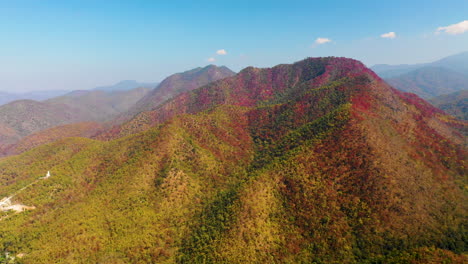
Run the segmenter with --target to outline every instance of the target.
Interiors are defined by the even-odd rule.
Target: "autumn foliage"
[[[247,68],[236,75],[179,95],[152,111],[141,113],[128,122],[99,134],[93,139],[67,138],[0,160],[0,194],[5,195],[31,182],[49,169],[54,175],[16,198],[24,203],[34,205],[38,209],[17,215],[8,215],[0,224],[0,250],[25,254],[24,263],[86,262],[103,263],[389,263],[466,262],[467,240],[466,223],[466,177],[464,139],[459,130],[466,125],[447,116],[414,95],[397,92],[359,62],[350,58],[310,58],[291,65],[280,65],[269,69]]]

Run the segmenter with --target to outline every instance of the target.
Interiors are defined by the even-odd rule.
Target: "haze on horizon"
[[[331,56],[344,56],[360,60],[369,66],[376,64],[412,64],[432,61],[467,50],[468,44],[468,1],[463,0],[439,1],[404,1],[378,2],[366,0],[349,2],[337,1],[318,2],[304,1],[233,1],[228,3],[216,1],[173,1],[169,3],[150,1],[77,1],[26,1],[6,1],[0,4],[0,33],[2,37],[0,44],[0,91],[16,92],[40,90],[67,90],[88,89],[129,79],[145,82],[159,81],[170,74],[209,64],[224,65],[236,71],[248,66],[268,67],[281,63],[290,63],[308,57]]]

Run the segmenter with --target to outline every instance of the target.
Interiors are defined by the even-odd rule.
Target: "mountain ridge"
[[[15,148],[13,145],[26,136],[54,127],[74,123],[94,121],[105,121],[110,119],[125,111],[148,92],[149,88],[137,88],[132,90],[126,91],[109,92],[103,91],[77,91],[61,96],[49,99],[42,102],[31,100],[22,100],[16,101],[0,106],[0,154],[5,155],[9,155],[9,150]],[[66,128],[63,132],[68,131],[72,132],[71,135],[79,135]],[[58,135],[62,133],[52,133]]]
[[[218,67],[214,65],[210,65],[205,67],[199,67],[185,72],[172,75],[165,79],[160,87],[152,89],[140,87],[129,90],[120,90],[112,91],[108,89],[95,90],[76,90],[61,96],[49,99],[41,103],[52,106],[65,112],[71,112],[74,117],[62,122],[52,123],[46,126],[30,131],[24,135],[14,137],[14,129],[3,125],[3,129],[0,133],[5,135],[8,140],[3,140],[0,150],[0,154],[4,156],[20,152],[28,149],[32,146],[36,146],[38,142],[52,142],[55,135],[57,140],[67,136],[83,136],[90,137],[111,124],[123,122],[119,120],[124,120],[132,118],[134,114],[132,111],[141,107],[140,102],[143,98],[144,106],[152,108],[153,105],[158,105],[173,96],[183,91],[197,88],[214,80],[221,79],[227,76],[231,76],[234,73],[225,66]],[[88,121],[99,122],[104,122],[102,125],[79,123]],[[27,139],[21,140],[21,138],[32,133],[35,135]],[[11,113],[4,117],[15,116]],[[57,129],[48,129],[58,125]],[[136,82],[130,80],[130,84],[135,84]],[[82,130],[89,127],[89,131]],[[58,111],[49,111],[51,114]],[[44,128],[49,130],[41,132]],[[37,115],[37,119],[40,119],[40,115]],[[72,131],[74,127],[78,131]],[[126,85],[126,81],[121,82]],[[96,127],[101,128],[96,131]],[[110,87],[114,89],[115,85]],[[70,123],[76,124],[64,125]]]
[[[377,64],[370,67],[373,70],[380,76],[385,79],[395,77],[423,67],[442,67],[468,76],[468,69],[466,66],[466,61],[468,61],[468,51],[463,52],[459,53],[453,55],[442,58],[433,62],[426,63],[410,64],[388,65],[390,64]]]
[[[124,114],[118,119],[127,120],[140,112],[152,110],[160,104],[178,94],[182,92],[189,91],[200,87],[217,80],[234,75],[234,72],[224,66],[209,65],[205,67],[199,67],[183,72],[174,74],[164,79],[161,83],[145,96],[142,98]]]
[[[463,120],[468,121],[468,90],[461,90],[463,91],[458,91],[450,94],[446,94],[435,97],[430,99],[429,102],[435,106],[443,110],[447,113]]]
[[[0,221],[0,247],[9,252],[24,253],[24,263],[39,261],[52,263],[58,260],[112,263],[133,262],[197,263],[210,262],[239,263],[313,263],[382,263],[426,259],[463,262],[465,249],[466,197],[462,189],[466,182],[464,138],[457,130],[467,125],[452,118],[415,95],[399,91],[391,87],[360,62],[350,59],[329,57],[307,59],[293,64],[264,69],[250,67],[233,76],[181,94],[151,111],[143,113],[106,136],[106,141],[80,138],[69,138],[41,146],[17,156],[0,159],[0,194],[5,195],[33,180],[34,176],[50,169],[52,175],[48,181],[41,181],[31,193],[18,195],[17,200],[38,208]]]
[[[460,73],[441,67],[434,67],[430,66],[417,69],[405,74],[393,78],[385,79],[389,84],[400,90],[417,94],[423,98],[427,99],[444,94],[446,94],[468,89],[468,77]]]
[[[69,92],[70,91],[64,90],[54,90],[46,91],[48,90],[44,91],[34,91],[19,93],[15,93],[0,91],[0,105],[3,105],[14,101],[21,100],[32,100],[39,101],[63,95]]]
[[[152,88],[156,87],[159,83],[155,82],[148,83],[142,82],[138,82],[135,80],[122,80],[112,85],[102,86],[96,87],[90,90],[96,90],[109,92],[122,91],[126,91],[131,90],[137,88]]]

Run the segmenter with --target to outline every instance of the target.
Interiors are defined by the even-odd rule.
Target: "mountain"
[[[30,100],[41,101],[65,95],[66,94],[75,93],[76,91],[72,92],[67,90],[46,90],[42,91],[33,91],[21,93],[17,93],[5,92],[0,91],[0,105],[19,100]],[[117,83],[113,85],[97,87],[91,90],[95,91],[114,92],[120,91],[120,92],[132,90],[138,88],[148,88],[152,89],[160,83],[148,83],[138,82],[134,80],[125,80]],[[80,92],[84,92],[88,90],[83,90]]]
[[[200,67],[187,71],[171,75],[165,79],[155,88],[136,103],[121,119],[123,120],[128,119],[141,112],[151,110],[167,100],[183,92],[190,91],[218,80],[228,77],[233,76],[235,73],[228,68],[224,66],[219,67],[214,65],[210,65],[202,68]]]
[[[65,95],[73,92],[66,90],[45,90],[43,91],[33,91],[21,93],[17,93],[5,92],[0,91],[0,105],[19,100],[30,100],[41,101]],[[110,92],[123,91],[127,91],[132,90],[136,88],[152,88],[156,87],[160,83],[146,83],[138,82],[134,80],[124,80],[113,85],[97,87],[91,90],[98,91]]]
[[[159,83],[141,83],[134,80],[123,80],[113,85],[97,87],[92,90],[111,92],[120,91],[126,91],[131,90],[137,88],[152,88],[156,87]]]
[[[150,90],[150,88],[144,88],[140,87],[135,89],[110,92],[98,90],[91,90],[74,91],[63,96],[50,99],[44,102],[53,105],[65,105],[76,109],[82,117],[81,121],[104,121],[109,120],[121,113],[128,111],[132,106],[147,94]]]
[[[150,88],[137,88],[132,90],[126,91],[107,92],[101,91],[74,91],[62,96],[53,98],[42,102],[30,100],[25,100],[15,101],[0,107],[0,154],[5,154],[16,148],[14,144],[24,137],[52,127],[79,122],[93,121],[97,121],[101,122],[109,120],[121,113],[125,112],[147,93],[149,92]],[[66,129],[61,131],[59,139],[63,136],[66,131],[73,131],[73,129]],[[73,136],[77,134],[73,132],[68,136]],[[58,134],[53,132],[49,136]]]
[[[18,100],[16,95],[11,93],[3,92],[0,91],[0,105],[13,101]]]
[[[41,102],[30,100],[19,100],[0,106],[0,144],[3,145],[11,143],[21,138],[30,134],[50,127],[67,123],[76,122],[80,119],[76,112],[71,108],[64,105],[53,105]]]
[[[468,51],[465,52],[461,53],[450,56],[437,61],[432,63],[431,65],[434,66],[439,67],[443,67],[463,74],[468,77]]]
[[[408,65],[388,65],[382,64],[371,67],[378,75],[386,80],[390,84],[396,88],[403,91],[415,93],[423,98],[428,99],[437,96],[468,89],[468,52],[463,52],[439,60],[431,63]]]
[[[371,69],[375,72],[382,78],[390,78],[402,75],[408,73],[412,71],[426,66],[426,64],[416,64],[412,65],[408,64],[394,65],[382,64],[378,64],[371,67]]]
[[[408,64],[396,65],[378,64],[371,67],[372,70],[377,73],[380,77],[385,78],[391,78],[399,76],[424,67],[436,67],[443,68],[463,74],[468,77],[468,51],[446,57],[434,62],[429,63],[413,64],[414,65]]]
[[[19,100],[31,100],[40,101],[59,96],[63,95],[69,92],[70,91],[60,90],[51,90],[49,91],[34,91],[23,93],[15,93],[1,92],[0,90],[0,105]]]
[[[77,123],[78,130],[74,132],[73,125],[61,127],[65,124],[90,121],[102,122],[109,121],[117,117],[126,120],[131,119],[136,113],[156,106],[168,99],[182,92],[192,90],[213,81],[235,74],[225,66],[219,67],[211,65],[203,68],[198,68],[169,76],[159,86],[154,89],[140,87],[129,90],[124,90],[130,87],[143,85],[134,81],[123,81],[113,86],[99,88],[92,90],[77,90],[58,97],[52,98],[43,102],[47,106],[54,107],[55,110],[51,110],[50,115],[53,120],[54,112],[60,112],[62,107],[64,112],[72,114],[67,121],[56,117],[57,122],[50,122],[39,127],[34,127],[20,135],[11,135],[17,127],[3,126],[5,131],[0,130],[0,135],[4,134],[4,139],[0,141],[0,155],[8,155],[26,150],[25,146],[34,146],[38,145],[25,142],[18,142],[22,137],[56,126],[60,126],[58,130],[54,130],[51,134],[49,130],[34,136],[32,142],[52,142],[67,136],[86,136],[94,134],[97,130],[83,130],[85,126]],[[2,112],[0,107],[0,115],[4,116],[5,120],[16,119],[18,125],[22,125],[18,117],[13,118],[15,110],[11,109],[7,112]],[[43,112],[39,110],[34,118],[39,120]],[[30,111],[34,113],[34,106],[30,106]],[[24,122],[28,122],[27,118]]]
[[[0,146],[0,157],[5,156],[17,154],[27,151],[41,145],[58,141],[65,138],[74,137],[84,137],[89,138],[93,136],[102,130],[104,130],[104,126],[102,124],[94,122],[82,122],[76,123],[54,126],[34,133],[15,141],[11,144]]]
[[[466,76],[462,74],[445,68],[437,67],[423,67],[393,78],[385,79],[389,84],[398,89],[407,92],[415,93],[423,98],[428,99],[440,95],[468,89],[468,75]]]
[[[429,102],[438,108],[443,110],[447,113],[456,117],[462,120],[468,121],[468,90],[465,90],[445,95],[441,95],[430,99]]]
[[[19,256],[24,263],[246,263],[462,263],[468,259],[460,253],[466,252],[466,178],[464,138],[459,132],[467,126],[412,94],[401,92],[391,87],[361,63],[351,59],[329,57],[308,59],[292,64],[263,69],[249,67],[235,75],[183,93],[152,110],[140,114],[131,120],[100,135],[105,141],[83,138],[67,138],[37,147],[19,155],[0,159],[0,198],[14,195],[9,201],[28,210],[18,213],[4,210],[0,223],[0,251]],[[52,175],[44,179],[48,170]]]

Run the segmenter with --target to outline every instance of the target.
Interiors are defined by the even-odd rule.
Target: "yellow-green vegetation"
[[[13,183],[2,184],[1,192],[7,194],[50,171],[52,175],[49,179],[41,181],[27,192],[17,196],[17,200],[37,206],[36,210],[16,215],[1,222],[1,238],[5,250],[18,253],[25,252],[24,262],[29,259],[37,263],[54,263],[60,260],[67,263],[83,259],[91,261],[111,261],[118,258],[126,262],[136,259],[146,263],[153,259],[173,261],[182,238],[186,232],[191,218],[217,191],[236,182],[242,173],[241,166],[251,159],[247,142],[236,148],[225,142],[237,140],[238,131],[233,131],[232,124],[237,112],[242,113],[243,109],[229,108],[229,115],[224,111],[216,111],[198,116],[184,116],[159,128],[112,142],[102,142],[85,139],[74,139],[43,146],[18,156],[3,160],[1,164],[2,175],[10,175]],[[231,164],[220,164],[224,159],[229,159]],[[71,151],[71,145],[76,150],[81,147],[81,151]],[[42,162],[23,162],[35,159]]]
[[[0,194],[6,196],[30,183],[50,170],[52,175],[17,195],[14,199],[37,208],[0,219],[0,252],[25,255],[15,260],[20,263],[428,263],[462,263],[467,261],[466,196],[461,187],[466,185],[463,147],[456,144],[456,129],[433,113],[430,106],[392,90],[359,63],[351,60],[329,58],[306,60],[290,67],[283,65],[267,70],[251,69],[237,76],[175,99],[160,115],[169,117],[143,131],[107,141],[78,138],[69,138],[35,148],[20,155],[0,160]],[[258,104],[250,98],[232,98],[250,90],[243,87],[229,87],[240,83],[258,88]],[[453,136],[445,136],[437,131],[453,131]],[[209,105],[195,105],[202,98]],[[191,106],[182,107],[189,99]]]

